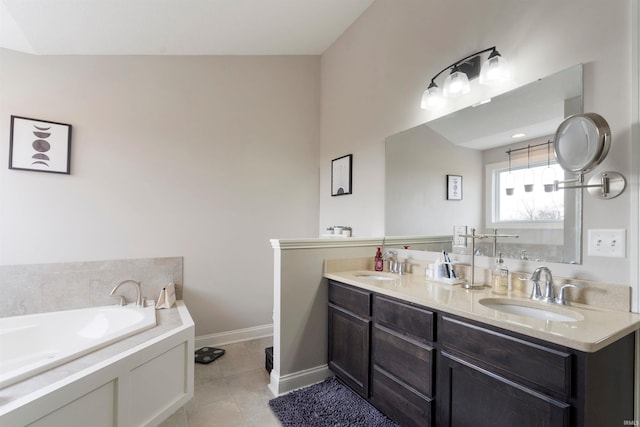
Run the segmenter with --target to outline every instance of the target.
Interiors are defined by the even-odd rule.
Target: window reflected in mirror
[[[543,179],[545,175],[563,176],[564,172],[560,166],[554,162],[547,166],[546,162],[541,165],[531,165],[530,169],[525,166],[509,169],[487,165],[491,170],[493,191],[492,192],[492,202],[495,208],[492,217],[492,225],[499,228],[520,227],[525,225],[540,224],[561,227],[564,220],[564,195],[557,191],[546,191]],[[527,181],[527,175],[533,175],[532,192],[525,191],[524,186]],[[511,189],[511,195],[508,194],[507,189]]]

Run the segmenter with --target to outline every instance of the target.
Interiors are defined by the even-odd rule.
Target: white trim
[[[326,248],[375,246],[390,245],[404,245],[422,243],[431,243],[452,242],[452,235],[443,235],[441,236],[391,236],[367,238],[343,238],[339,239],[331,238],[288,239],[271,239],[270,241],[273,249],[289,250],[290,249],[309,249]]]
[[[635,291],[635,298],[632,298],[632,311],[640,313],[640,225],[638,221],[640,210],[640,186],[638,182],[640,171],[640,148],[636,146],[640,138],[640,6],[637,0],[633,0],[631,4],[632,36],[631,44],[632,48],[631,57],[631,147],[630,151],[631,161],[631,172],[629,176],[630,205],[629,240],[628,246],[630,265],[629,277],[632,288],[632,297]],[[635,402],[634,415],[635,421],[640,421],[640,331],[636,331],[635,387]]]
[[[637,0],[631,2],[632,16],[632,43],[631,66],[631,125],[631,172],[629,176],[630,207],[629,242],[630,276],[631,287],[635,290],[635,297],[632,302],[632,311],[640,313],[640,225],[638,221],[640,210],[640,186],[639,182],[640,168],[640,148],[638,144],[640,140],[640,7]]]
[[[269,388],[274,396],[279,396],[294,390],[321,382],[325,379],[334,375],[327,365],[323,365],[296,372],[282,376],[274,369],[270,375],[270,381]]]
[[[195,348],[208,347],[212,347],[267,337],[273,336],[273,324],[259,326],[213,334],[195,337]]]

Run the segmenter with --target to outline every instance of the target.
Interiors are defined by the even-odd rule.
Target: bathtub
[[[0,426],[61,427],[72,426],[110,427],[119,426],[156,427],[193,397],[194,383],[194,359],[195,325],[184,302],[179,300],[174,308],[155,311],[156,326],[127,337],[46,371],[0,389]],[[135,306],[125,308],[135,311]],[[118,307],[105,307],[112,310]]]
[[[122,306],[106,306],[46,313],[0,318],[0,389],[63,364],[142,331],[156,326],[156,315],[154,307],[138,308],[134,305]]]

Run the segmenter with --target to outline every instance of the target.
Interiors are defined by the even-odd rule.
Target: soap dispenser
[[[491,279],[492,291],[494,294],[498,294],[503,295],[507,294],[510,288],[510,277],[508,268],[505,266],[504,261],[502,257],[502,253],[498,253],[500,254],[496,260],[495,265],[491,272]]]
[[[383,259],[380,246],[379,248],[378,246],[375,256],[375,271],[383,271],[383,265],[384,267]]]

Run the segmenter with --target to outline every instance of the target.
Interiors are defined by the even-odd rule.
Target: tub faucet
[[[553,283],[553,279],[550,269],[544,266],[536,268],[530,279],[534,285],[532,290],[531,299],[544,301],[545,302],[554,303],[555,301]],[[545,289],[544,296],[542,294],[539,282],[541,274],[544,272],[546,277],[545,285]]]
[[[114,287],[111,291],[109,295],[112,296],[120,296],[120,306],[126,306],[126,300],[124,296],[120,295],[115,295],[115,293],[120,286],[127,283],[132,283],[135,285],[136,293],[136,307],[144,307],[142,294],[141,289],[141,282],[130,279],[128,279],[121,282]]]

